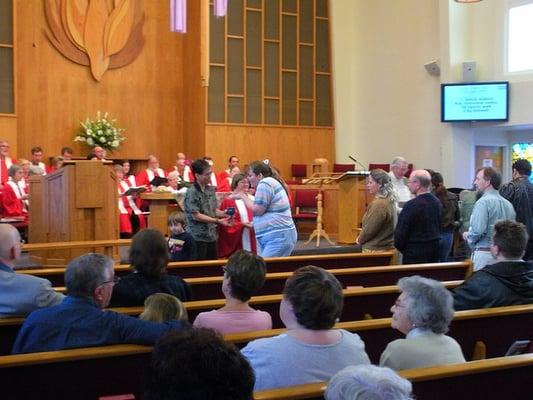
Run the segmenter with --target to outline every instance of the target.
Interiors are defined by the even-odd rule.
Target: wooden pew
[[[361,320],[370,314],[375,318],[389,316],[391,307],[398,295],[398,289],[395,285],[369,288],[343,290],[345,304],[341,319],[343,321]],[[6,318],[0,320],[0,354],[7,354],[12,347],[18,330],[23,322],[23,318]],[[282,298],[282,294],[251,297],[250,304],[255,308],[269,312],[272,317],[274,328],[282,328],[283,325],[279,316],[279,305]],[[225,303],[224,299],[192,301],[184,303],[189,315],[189,319],[192,323],[200,312],[208,311],[222,307]],[[110,310],[137,317],[143,311],[144,307],[118,307]],[[447,287],[452,288],[457,286],[463,281],[444,282]]]
[[[472,360],[478,342],[483,342],[486,348],[485,357],[492,358],[503,356],[511,344],[517,340],[529,339],[533,337],[533,304],[486,309],[459,311],[455,312],[453,321],[448,334],[460,343],[466,360]],[[404,337],[401,333],[390,328],[391,318],[381,318],[369,320],[357,320],[338,322],[335,327],[357,333],[365,343],[365,349],[372,362],[377,364],[381,354],[388,343],[396,339]],[[275,336],[285,331],[285,328],[261,331],[226,335],[225,339],[240,347],[244,347],[248,342],[259,338]]]
[[[85,399],[95,399],[100,396],[130,393],[140,396],[143,372],[150,359],[151,347],[134,345],[116,345],[109,346],[0,357],[0,373],[2,377],[2,398],[7,400],[26,398]],[[533,374],[533,354],[474,361],[460,364],[423,368],[401,371],[399,374],[412,381],[415,395],[418,400],[455,399],[459,400],[486,399],[526,399],[531,397],[529,383]],[[326,383],[321,382],[288,388],[257,392],[253,395],[255,400],[321,399]]]
[[[42,255],[46,253],[47,264],[54,264],[57,260],[47,254],[47,252],[52,252],[55,250],[64,250],[85,249],[85,251],[89,251],[100,252],[118,260],[117,253],[115,249],[121,246],[131,246],[131,239],[111,239],[109,240],[77,241],[40,243],[33,243],[23,244],[22,251],[30,253],[30,258],[37,262],[42,261]],[[39,255],[33,258],[32,253],[36,253]],[[59,260],[63,260],[61,257]]]
[[[399,292],[396,285],[374,287],[346,289],[343,290],[344,298],[344,307],[340,321],[357,320],[366,319],[370,317],[375,318],[385,317],[391,314],[390,309],[397,297]],[[282,294],[276,294],[274,295],[253,296],[250,301],[250,305],[257,309],[269,312],[272,317],[273,324],[273,328],[279,328],[284,326],[279,316],[279,306],[282,299]],[[186,302],[184,303],[188,313],[191,323],[200,312],[208,311],[222,307],[225,303],[225,299],[216,299],[212,300],[203,300]],[[130,315],[137,316],[143,311],[144,307],[118,307],[112,309],[118,312]],[[454,288],[461,284],[462,280],[443,282],[447,288]]]
[[[393,256],[393,252],[385,252],[381,253],[353,253],[284,257],[269,258],[265,259],[268,272],[291,272],[302,266],[313,265],[327,269],[331,269],[390,265]],[[227,260],[213,260],[209,261],[175,262],[169,263],[167,269],[170,274],[176,274],[184,278],[216,276],[222,276],[222,268],[227,262]],[[53,286],[64,286],[64,268],[18,269],[16,273],[22,273],[29,274],[45,278],[51,281]],[[124,276],[131,272],[129,265],[120,264],[115,266],[115,274],[118,276]]]
[[[468,400],[477,399],[490,400],[513,399],[524,399],[531,398],[530,380],[533,375],[533,354],[526,354],[517,356],[475,361],[459,364],[422,368],[400,371],[399,374],[412,382],[414,395],[417,400]],[[324,399],[323,394],[327,385],[327,381],[259,392],[254,392],[254,400],[292,400],[297,399],[320,400]]]
[[[340,281],[344,288],[352,286],[359,286],[370,287],[395,284],[401,278],[407,276],[418,275],[442,281],[459,280],[464,280],[471,274],[472,264],[470,260],[459,262],[440,263],[426,264],[397,265],[374,267],[364,267],[333,269],[329,270]],[[191,287],[192,295],[192,300],[207,300],[220,298],[223,276],[215,276],[211,277],[185,278]],[[293,272],[281,272],[277,273],[267,273],[265,284],[256,295],[278,294],[282,292],[286,280],[291,276]],[[63,293],[67,290],[63,287],[54,287],[58,291]]]

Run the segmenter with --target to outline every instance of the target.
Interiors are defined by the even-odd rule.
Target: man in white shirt
[[[404,174],[408,171],[408,163],[405,158],[398,156],[393,159],[390,165],[390,170],[389,175],[391,178],[391,183],[393,184],[394,190],[396,194],[400,209],[404,203],[412,199],[413,197],[407,185],[407,179]]]

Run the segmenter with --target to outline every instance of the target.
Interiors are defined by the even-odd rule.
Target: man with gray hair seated
[[[24,316],[37,309],[52,306],[61,302],[65,297],[61,294],[56,292],[52,289],[51,284],[48,280],[29,275],[22,274],[18,274],[14,272],[15,263],[20,259],[21,251],[21,240],[19,232],[12,225],[6,224],[0,224],[0,317],[19,316]]]
[[[348,366],[332,377],[325,392],[325,400],[412,400],[412,384],[408,380],[401,377],[389,368],[370,365]]]
[[[70,262],[65,272],[65,279],[68,295],[61,304],[31,313],[26,320],[20,330],[11,353],[26,353],[125,343],[152,344],[161,336],[172,329],[180,329],[184,327],[183,322],[175,320],[163,323],[143,321],[133,317],[101,309],[108,305],[112,294],[114,285],[119,279],[114,277],[113,260],[106,256],[94,253],[88,253],[77,258]]]

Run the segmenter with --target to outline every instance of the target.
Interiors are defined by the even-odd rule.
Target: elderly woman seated
[[[272,320],[270,315],[266,312],[253,309],[249,305],[249,300],[254,293],[264,285],[266,270],[266,264],[261,257],[246,251],[240,250],[230,257],[224,269],[224,279],[222,285],[222,291],[226,299],[225,306],[217,310],[200,313],[194,321],[194,327],[202,327],[215,329],[222,334],[268,329],[272,329]]]
[[[164,293],[171,294],[183,302],[191,299],[190,289],[187,283],[177,275],[168,275],[166,268],[169,259],[169,252],[167,242],[161,232],[154,229],[143,229],[133,236],[129,256],[129,260],[134,271],[130,274],[121,278],[114,288],[110,304],[115,307],[120,306],[142,306],[146,298],[155,293]]]
[[[395,370],[399,370],[445,364],[449,364],[465,362],[460,345],[452,338],[445,335],[452,320],[454,311],[453,306],[453,297],[441,282],[417,276],[413,276],[400,279],[398,283],[401,293],[395,303],[390,309],[393,314],[391,326],[406,335],[406,339],[398,339],[388,344],[380,359],[380,365],[389,367]]]
[[[255,390],[264,390],[327,380],[340,370],[351,365],[370,364],[364,344],[358,335],[341,329],[332,329],[340,316],[343,306],[343,295],[340,283],[333,275],[322,268],[307,266],[298,269],[286,282],[280,307],[280,317],[287,328],[287,332],[271,338],[259,339],[251,342],[241,351],[250,362],[256,374]]]
[[[351,366],[343,369],[332,378],[328,384],[325,394],[325,400],[412,400],[412,384],[407,380],[399,376],[392,370],[388,368],[373,366]]]

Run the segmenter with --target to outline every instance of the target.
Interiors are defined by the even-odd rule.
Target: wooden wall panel
[[[241,161],[241,166],[255,160],[269,158],[275,166],[279,168],[285,178],[290,179],[290,168],[292,163],[304,163],[309,164],[316,158],[327,158],[332,166],[335,159],[335,147],[334,130],[330,128],[265,127],[253,126],[236,126],[216,125],[208,124],[206,128],[206,154],[212,156],[215,162],[215,170],[218,171],[226,168],[227,160],[231,154],[237,155]]]
[[[10,147],[10,154],[14,156],[17,154],[17,118],[14,116],[6,116],[0,115],[0,139],[9,141]]]
[[[57,154],[63,145],[73,146],[77,155],[85,155],[88,151],[86,147],[74,146],[72,139],[80,121],[88,116],[94,116],[97,110],[107,111],[118,120],[121,127],[127,128],[127,140],[114,156],[121,157],[143,158],[149,153],[157,154],[165,166],[174,163],[176,152],[182,150],[184,143],[184,127],[183,123],[184,103],[187,99],[184,92],[184,68],[188,61],[183,59],[183,36],[169,31],[169,2],[142,0],[142,8],[145,14],[145,21],[143,31],[146,41],[140,56],[131,64],[123,68],[107,71],[99,84],[92,78],[89,68],[75,64],[62,56],[49,42],[44,32],[47,27],[44,15],[43,0],[20,0],[15,2],[17,15],[17,64],[18,155],[28,157],[31,146],[42,145],[46,157]]]

